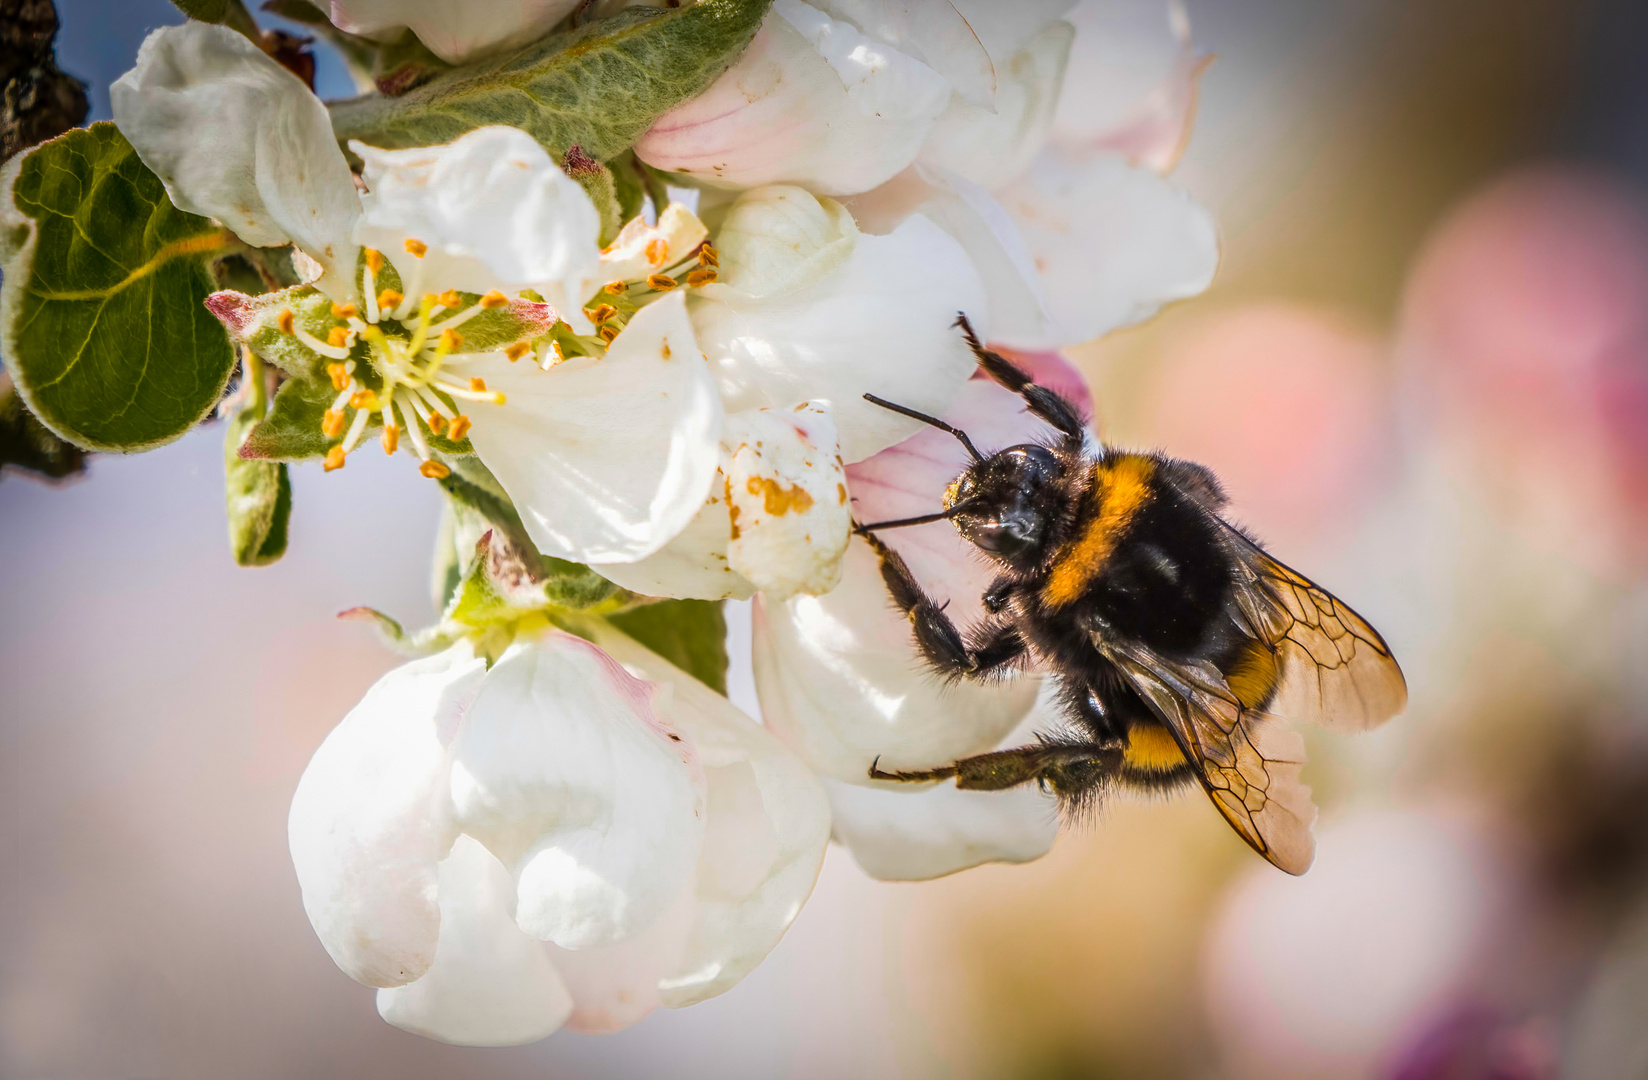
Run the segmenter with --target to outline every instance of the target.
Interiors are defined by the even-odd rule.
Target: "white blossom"
[[[341,30],[381,40],[393,40],[402,29],[409,29],[433,52],[448,63],[458,63],[523,45],[539,38],[579,6],[581,0],[510,0],[506,2],[475,3],[464,0],[330,0],[330,21]]]
[[[818,785],[789,753],[722,698],[617,632],[601,627],[595,644],[554,629],[516,640],[490,667],[466,643],[386,674],[320,747],[294,794],[289,836],[306,909],[322,942],[347,975],[379,989],[379,1011],[392,1023],[442,1041],[488,1046],[532,1041],[567,1023],[584,1030],[608,1030],[634,1022],[656,1005],[687,1005],[731,987],[770,951],[809,892],[828,836],[828,809]]]

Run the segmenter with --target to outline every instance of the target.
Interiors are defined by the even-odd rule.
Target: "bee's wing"
[[[1343,602],[1271,556],[1232,528],[1239,567],[1248,577],[1236,593],[1250,633],[1274,648],[1280,666],[1281,684],[1267,711],[1295,720],[1308,720],[1335,731],[1361,732],[1378,726],[1404,709],[1408,692],[1403,675],[1383,637]]]
[[[1276,716],[1244,708],[1218,672],[1207,663],[1179,664],[1167,661],[1142,648],[1115,647],[1101,647],[1169,727],[1189,761],[1193,762],[1212,801],[1236,831],[1259,853],[1288,874],[1303,874],[1314,859],[1313,825],[1317,812],[1300,774],[1306,759],[1303,739]]]

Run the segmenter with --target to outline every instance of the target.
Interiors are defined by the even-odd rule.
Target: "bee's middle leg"
[[[861,528],[859,533],[877,553],[883,579],[894,602],[909,618],[917,647],[924,657],[937,671],[946,676],[986,679],[1024,662],[1028,649],[1016,628],[1005,622],[987,622],[966,636],[914,578],[901,556],[872,533]]]

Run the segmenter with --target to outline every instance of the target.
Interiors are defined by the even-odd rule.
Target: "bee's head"
[[[1001,563],[1016,569],[1030,569],[1041,559],[1058,502],[1055,489],[1061,470],[1057,456],[1044,446],[1022,443],[973,462],[945,494],[944,506],[962,536]]]

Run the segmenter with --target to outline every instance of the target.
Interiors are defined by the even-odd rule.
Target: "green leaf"
[[[728,658],[726,643],[726,626],[721,602],[697,600],[665,600],[606,616],[607,620],[619,629],[719,693],[725,695]]]
[[[697,95],[737,59],[758,29],[771,0],[703,0],[671,11],[637,6],[533,44],[516,53],[447,72],[400,96],[371,95],[332,105],[334,127],[341,143],[355,138],[377,147],[398,148],[445,143],[484,125],[503,124],[524,129],[558,158],[575,145],[599,163],[610,160],[636,142],[657,116]]]
[[[0,260],[5,278],[0,290],[0,347],[19,392],[34,415],[57,435],[85,449],[139,451],[175,440],[208,414],[218,402],[235,363],[229,336],[202,304],[214,288],[207,262],[223,251],[231,238],[210,221],[173,208],[159,179],[146,168],[113,124],[99,123],[48,142],[0,169]]]
[[[41,424],[27,409],[13,387],[8,376],[0,371],[0,470],[8,466],[35,473],[49,480],[61,480],[85,471],[86,454],[77,447],[60,439]]]
[[[225,437],[226,503],[231,550],[239,566],[264,566],[277,561],[285,552],[291,506],[291,489],[286,464],[240,457],[239,449],[256,423],[262,418],[266,405],[262,365],[254,360],[247,364],[247,401],[228,423]]]

